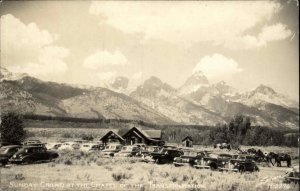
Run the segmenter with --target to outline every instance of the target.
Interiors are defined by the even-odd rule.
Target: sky
[[[299,99],[299,6],[297,1],[292,0],[284,1],[165,1],[143,1],[137,2],[123,1],[4,1],[1,5],[1,66],[15,73],[27,73],[42,80],[66,83],[99,86],[112,82],[118,75],[128,77],[133,84],[137,85],[152,76],[156,76],[165,82],[176,88],[180,87],[190,75],[200,71],[209,78],[210,83],[215,83],[223,81],[242,91],[253,89],[261,84],[270,86],[280,93],[285,94],[295,99]]]

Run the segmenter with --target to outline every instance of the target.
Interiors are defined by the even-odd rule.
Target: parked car
[[[122,147],[122,145],[120,144],[108,144],[110,145],[106,145],[105,147],[101,152],[103,153],[104,157],[113,157],[115,154],[116,153],[120,151],[121,151]]]
[[[209,156],[201,158],[200,160],[196,160],[195,163],[197,163],[193,166],[198,169],[203,169],[201,168],[207,169],[216,170],[220,168],[224,168],[225,164],[227,164],[230,160],[234,158],[236,156],[229,154],[214,154],[212,153],[210,154],[207,155]]]
[[[98,143],[94,145],[90,148],[89,152],[101,151],[105,148],[103,144],[100,144]]]
[[[32,163],[40,161],[49,161],[58,157],[59,156],[58,153],[57,153],[53,151],[48,151],[46,148],[33,146],[24,146],[8,160],[12,163]]]
[[[12,145],[11,143],[3,141],[0,141],[0,147]],[[15,145],[15,144],[14,143],[14,145]]]
[[[160,164],[167,163],[171,163],[173,162],[175,157],[179,157],[184,154],[183,153],[183,152],[177,149],[168,148],[164,148],[160,150],[161,151],[151,153],[151,156],[155,163]]]
[[[46,148],[46,144],[44,143],[29,143],[24,146],[33,146]]]
[[[133,145],[129,145],[127,146],[123,146],[120,152],[116,153],[115,156],[118,157],[130,157],[137,156],[140,149],[138,146]]]
[[[45,145],[48,150],[58,150],[58,148],[63,144],[61,143],[48,143]]]
[[[247,172],[252,172],[259,171],[259,169],[255,162],[248,156],[244,156],[240,157],[239,155],[239,157],[235,159],[231,159],[227,162],[221,167],[219,167],[219,170],[222,171],[227,171],[242,172],[240,173]]]
[[[256,159],[254,155],[246,154],[240,154],[242,155],[238,155],[236,159],[243,161],[255,161],[255,159]]]
[[[190,166],[194,166],[196,164],[195,161],[195,160],[199,160],[204,157],[206,156],[204,152],[193,150],[186,150],[183,155],[179,157],[175,157],[173,162],[174,166],[178,167],[179,166],[186,166],[186,165]]]
[[[158,146],[147,146],[145,147],[141,147],[137,155],[141,157],[146,157],[151,155],[151,153],[156,152],[157,152],[162,148]]]
[[[94,146],[94,148],[98,146],[98,144],[94,143],[83,143],[82,145],[81,143],[79,150],[85,152],[89,152]]]
[[[289,169],[286,173],[284,177],[284,181],[282,182],[287,183],[298,183],[299,185],[300,181],[299,166],[294,166],[293,168]]]
[[[66,143],[62,143],[62,145],[56,150],[78,150],[80,148],[80,144],[75,142],[64,142]]]
[[[7,164],[9,160],[21,147],[20,145],[11,145],[7,146],[4,146],[0,148],[0,164],[4,166],[5,165]]]
[[[38,144],[42,142],[41,141],[36,139],[32,139],[30,140],[25,140],[27,141],[23,142],[23,145]]]

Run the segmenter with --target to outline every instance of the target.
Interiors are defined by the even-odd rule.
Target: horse
[[[268,154],[268,158],[272,159],[271,160],[271,162],[273,166],[277,163],[277,167],[281,167],[282,166],[281,163],[282,161],[286,161],[287,163],[287,167],[291,167],[291,156],[289,154],[283,153],[279,153],[277,154],[273,152],[271,152]],[[275,161],[273,164],[273,160]]]

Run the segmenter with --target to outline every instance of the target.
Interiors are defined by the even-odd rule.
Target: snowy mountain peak
[[[198,72],[193,73],[179,89],[180,94],[182,95],[186,95],[196,91],[200,88],[204,86],[205,87],[209,85],[209,82],[207,78],[201,71],[196,71]]]
[[[273,88],[272,90],[272,88],[262,84],[258,86],[253,92],[254,93],[260,93],[266,95],[273,95],[277,94]]]

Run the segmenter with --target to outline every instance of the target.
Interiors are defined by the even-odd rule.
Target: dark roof
[[[144,130],[144,131],[148,136],[150,138],[161,138],[161,130]]]
[[[114,130],[109,130],[106,134],[101,137],[100,140],[102,140],[108,136],[108,135],[112,133],[113,134],[114,134],[120,139],[123,141],[124,141],[124,138],[118,134],[118,132]]]
[[[8,145],[6,146],[2,146],[1,149],[4,148],[13,148],[22,147],[22,145]]]
[[[158,141],[154,139],[157,138],[159,138],[160,140],[161,136],[161,131],[159,130],[144,130],[140,128],[136,127],[134,127],[132,128],[123,135],[123,137],[127,135],[130,132],[134,130],[136,130],[138,132],[144,137],[148,139],[154,141]]]
[[[101,129],[97,130],[97,139],[100,139],[101,138],[109,132],[112,131],[117,133],[120,131],[117,129]]]
[[[181,140],[184,141],[188,139],[190,139],[192,141],[194,140],[189,136],[187,136],[183,139]]]

